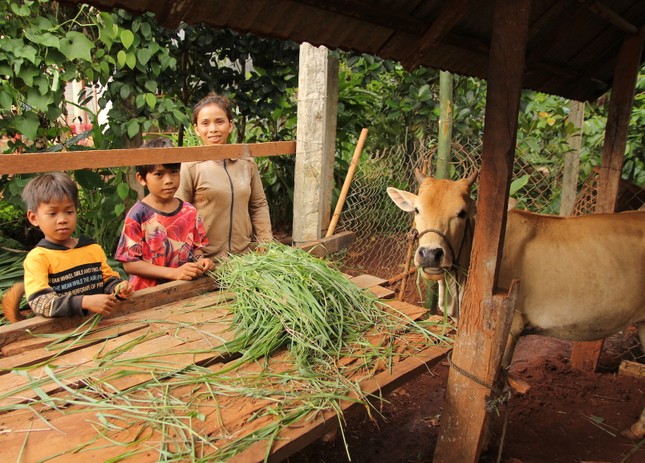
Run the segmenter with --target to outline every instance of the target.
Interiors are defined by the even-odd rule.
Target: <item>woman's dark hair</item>
[[[200,111],[206,106],[211,104],[215,104],[222,109],[225,113],[229,121],[233,121],[233,114],[231,108],[231,103],[229,99],[225,96],[216,93],[212,92],[203,98],[194,106],[193,111],[193,124],[197,124],[197,118]]]

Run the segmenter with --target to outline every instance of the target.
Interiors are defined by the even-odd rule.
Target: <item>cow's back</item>
[[[540,215],[514,210],[509,212],[499,282],[500,287],[508,287],[512,278],[521,278],[518,308],[524,315],[527,331],[546,334],[564,339],[591,340],[604,338],[633,323],[645,320],[645,212],[628,212],[616,214],[603,214],[566,218]]]

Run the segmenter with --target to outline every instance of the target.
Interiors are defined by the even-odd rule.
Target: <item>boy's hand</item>
[[[188,262],[179,267],[174,269],[174,280],[191,280],[197,277],[202,275],[205,271],[204,266],[199,262]]]
[[[134,291],[132,286],[130,282],[125,280],[116,285],[114,291],[114,295],[122,299],[127,299],[132,295]]]
[[[206,272],[212,270],[215,266],[215,264],[211,259],[204,257],[200,257],[197,262],[199,264],[203,267],[205,273]]]
[[[87,295],[83,296],[81,305],[83,309],[105,316],[111,315],[117,302],[116,297],[112,294],[97,294],[93,295]]]

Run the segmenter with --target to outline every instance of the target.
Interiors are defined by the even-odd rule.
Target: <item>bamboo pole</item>
[[[325,238],[333,235],[346,199],[358,162],[361,153],[367,136],[368,130],[367,128],[363,128],[360,134],[346,177],[333,215],[331,220]]]

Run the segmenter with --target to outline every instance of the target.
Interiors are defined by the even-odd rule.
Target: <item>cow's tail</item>
[[[3,312],[6,319],[13,323],[25,319],[25,316],[20,311],[20,304],[25,292],[23,281],[15,284],[5,292],[1,302]]]

